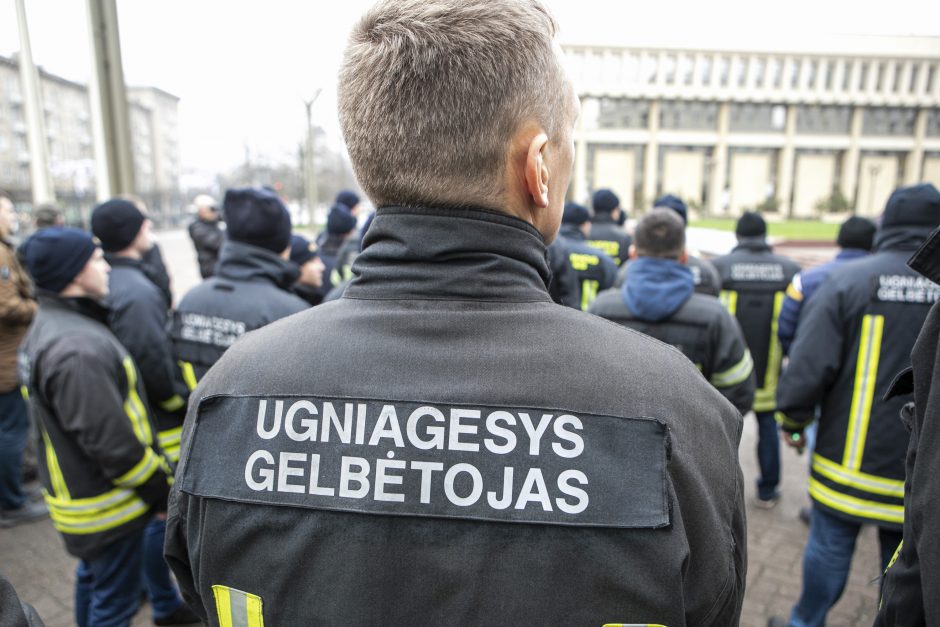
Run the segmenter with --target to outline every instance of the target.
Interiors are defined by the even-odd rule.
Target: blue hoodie
[[[624,303],[633,315],[638,319],[649,322],[658,322],[672,316],[688,299],[694,291],[694,281],[692,273],[687,266],[674,260],[645,257],[641,257],[631,262],[630,269],[622,289]]]

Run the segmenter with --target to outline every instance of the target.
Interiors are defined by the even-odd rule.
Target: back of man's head
[[[56,206],[51,204],[43,204],[36,208],[33,214],[36,229],[48,228],[54,226],[61,226],[64,222],[63,211]]]
[[[876,226],[872,221],[862,217],[856,216],[852,216],[842,223],[839,230],[837,238],[837,244],[840,248],[870,251],[872,248],[876,231]]]
[[[667,208],[676,212],[681,218],[684,224],[688,224],[688,205],[680,198],[671,194],[667,194],[654,201],[654,208]]]
[[[265,249],[278,254],[286,250],[290,243],[292,223],[290,215],[286,207],[276,193],[264,188],[233,188],[226,191],[223,203],[224,217],[228,227],[227,235],[230,240]]]
[[[340,120],[352,163],[360,185],[376,206],[480,204],[499,208],[505,197],[504,173],[513,134],[528,121],[542,125],[553,142],[560,136],[574,104],[553,42],[557,24],[538,0],[383,0],[366,13],[352,31],[340,73],[338,92]]]
[[[892,193],[887,202],[880,225],[882,229],[886,229],[898,227],[924,227],[933,228],[940,224],[940,193],[930,182],[916,185],[898,188]]]
[[[765,221],[761,215],[755,212],[747,211],[737,221],[735,229],[735,233],[738,239],[747,238],[762,238],[766,236],[767,232],[767,226]]]
[[[592,195],[592,205],[595,213],[600,213],[609,214],[619,208],[620,202],[618,197],[614,192],[609,189],[599,189]]]
[[[679,216],[675,211],[665,208],[658,208],[651,211],[639,221],[636,227],[634,236],[637,256],[679,260],[684,253],[686,240],[684,224]]]

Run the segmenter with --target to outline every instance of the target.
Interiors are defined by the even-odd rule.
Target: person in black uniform
[[[687,253],[687,266],[693,277],[695,292],[719,297],[721,288],[721,280],[717,270],[711,262],[696,255]],[[685,202],[673,195],[665,195],[655,201],[653,209],[667,208],[676,212],[681,218],[684,225],[688,225],[688,208]],[[629,263],[621,266],[616,284],[617,288],[623,283],[629,270]]]
[[[913,627],[940,623],[940,597],[932,592],[940,588],[940,536],[932,531],[936,520],[940,519],[940,502],[937,498],[940,475],[940,424],[938,357],[940,353],[940,305],[934,303],[911,352],[912,367],[898,376],[889,391],[889,397],[913,394],[913,406],[907,404],[901,411],[901,418],[910,435],[905,466],[904,524],[903,540],[885,573],[882,602],[875,623],[875,627]],[[909,266],[940,287],[940,229],[937,229],[908,262]]]
[[[388,0],[369,10],[353,30],[339,79],[340,120],[357,179],[378,209],[344,296],[249,334],[229,350],[206,376],[191,404],[168,526],[167,555],[182,586],[213,625],[220,615],[272,625],[350,624],[467,625],[650,623],[677,625],[734,625],[739,619],[745,576],[745,536],[742,480],[736,452],[742,426],[740,416],[679,351],[632,331],[550,301],[546,247],[559,228],[573,157],[572,133],[578,105],[554,39],[556,26],[542,5],[530,0]]]
[[[296,266],[298,277],[291,290],[313,306],[320,304],[323,298],[322,289],[324,278],[324,264],[319,258],[317,245],[301,235],[291,234],[289,261]]]
[[[218,212],[215,199],[205,194],[199,194],[193,201],[197,211],[197,217],[187,228],[195,248],[201,277],[205,279],[211,277],[214,273],[224,239],[224,231],[220,228],[221,218]]]
[[[917,335],[940,294],[940,288],[907,266],[906,261],[940,223],[940,193],[930,184],[897,189],[888,200],[877,235],[873,255],[844,264],[832,272],[806,306],[777,394],[783,429],[791,446],[803,447],[802,430],[819,415],[809,491],[814,504],[804,560],[802,593],[790,616],[790,626],[821,625],[844,589],[858,532],[863,524],[875,524],[879,529],[882,569],[886,568],[901,539],[905,490],[904,456],[910,438],[898,415],[912,396],[903,393],[883,401],[896,374],[908,366]]]
[[[629,250],[632,243],[632,238],[621,226],[624,221],[625,213],[620,206],[619,198],[610,189],[599,189],[592,195],[592,206],[594,213],[591,229],[588,239],[587,244],[608,253],[618,267],[622,265],[629,259]]]
[[[773,508],[779,499],[780,447],[777,423],[775,416],[776,403],[775,396],[782,359],[777,327],[785,291],[792,278],[801,269],[794,261],[775,254],[766,240],[766,223],[759,214],[747,212],[737,221],[735,232],[739,243],[730,254],[717,258],[713,262],[719,273],[722,287],[721,300],[740,324],[753,359],[758,388],[756,392],[753,408],[758,424],[757,455],[761,474],[757,481],[757,507]]]
[[[613,289],[602,293],[590,308],[590,312],[660,340],[681,350],[699,369],[705,377],[743,414],[750,410],[754,399],[755,385],[752,359],[738,323],[716,298],[694,293],[694,280],[687,264],[687,258],[684,225],[672,210],[655,208],[639,222],[636,228],[630,264],[632,268],[622,289]]]
[[[53,523],[64,539],[66,550],[78,559],[74,615],[78,625],[128,625],[139,608],[143,586],[144,531],[150,520],[165,513],[170,469],[157,441],[157,429],[147,409],[144,382],[131,356],[107,327],[107,310],[97,302],[108,294],[108,265],[89,234],[72,228],[50,227],[35,234],[23,244],[23,257],[38,289],[39,311],[20,350],[20,380],[28,391],[30,407],[40,434],[40,480]],[[159,617],[156,624],[173,624],[179,621],[172,615]]]
[[[617,271],[616,265],[609,255],[600,250],[587,245],[584,240],[591,227],[591,215],[587,208],[577,203],[569,202],[565,206],[558,239],[566,244],[567,264],[576,277],[573,306],[586,311],[600,292],[607,289],[613,285]]]
[[[324,297],[335,287],[341,284],[345,279],[338,273],[334,273],[338,263],[340,251],[351,238],[355,238],[356,219],[343,204],[337,203],[331,207],[327,220],[325,233],[326,237],[319,240],[318,249],[318,254],[324,266],[324,278],[321,293]]]
[[[308,308],[308,303],[290,291],[298,276],[298,269],[288,261],[290,251],[291,219],[286,207],[275,192],[262,188],[235,188],[227,191],[223,203],[228,238],[222,249],[216,275],[190,290],[184,297],[173,315],[171,330],[175,355],[188,387],[192,390],[205,373],[234,342],[247,332]]]

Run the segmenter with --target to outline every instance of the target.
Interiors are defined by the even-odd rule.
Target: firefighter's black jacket
[[[940,294],[940,288],[908,267],[905,262],[930,233],[923,227],[897,227],[881,233],[873,255],[841,265],[829,275],[801,315],[800,330],[791,348],[789,364],[781,379],[777,397],[783,427],[794,432],[811,422],[819,405],[819,427],[813,457],[810,494],[816,503],[838,516],[900,530],[903,520],[904,474],[903,460],[909,437],[897,415],[910,396],[882,400],[894,376],[909,365],[911,349],[933,303]]]
[[[612,286],[616,280],[617,266],[611,257],[604,252],[587,244],[585,235],[575,226],[563,224],[558,237],[567,242],[566,259],[567,265],[574,274],[575,279],[574,284],[573,304],[565,303],[576,308],[586,311],[594,301],[598,294]]]
[[[632,236],[630,235],[606,213],[596,213],[593,219],[587,245],[599,249],[609,255],[618,267],[629,260],[629,250],[633,240]]]

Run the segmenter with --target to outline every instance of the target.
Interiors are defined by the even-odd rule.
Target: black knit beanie
[[[132,202],[122,199],[112,199],[100,204],[94,208],[91,219],[91,228],[94,235],[99,240],[104,251],[109,252],[118,252],[128,247],[137,236],[146,217]]]
[[[868,251],[872,249],[876,230],[876,226],[872,221],[862,217],[856,216],[852,216],[845,221],[840,227],[837,238],[837,245],[842,248],[858,249]]]
[[[266,249],[279,254],[285,250],[290,243],[291,233],[291,219],[288,210],[275,192],[267,189],[246,187],[227,190],[223,202],[224,219],[227,225],[227,235],[230,240]]]
[[[94,253],[96,246],[90,234],[79,229],[68,227],[49,227],[36,232],[22,244],[19,251],[24,263],[36,286],[43,289],[58,293],[67,287],[83,269]]]
[[[752,212],[745,212],[737,222],[735,230],[735,234],[739,237],[762,237],[766,235],[767,231],[767,226],[765,221],[759,214]]]

